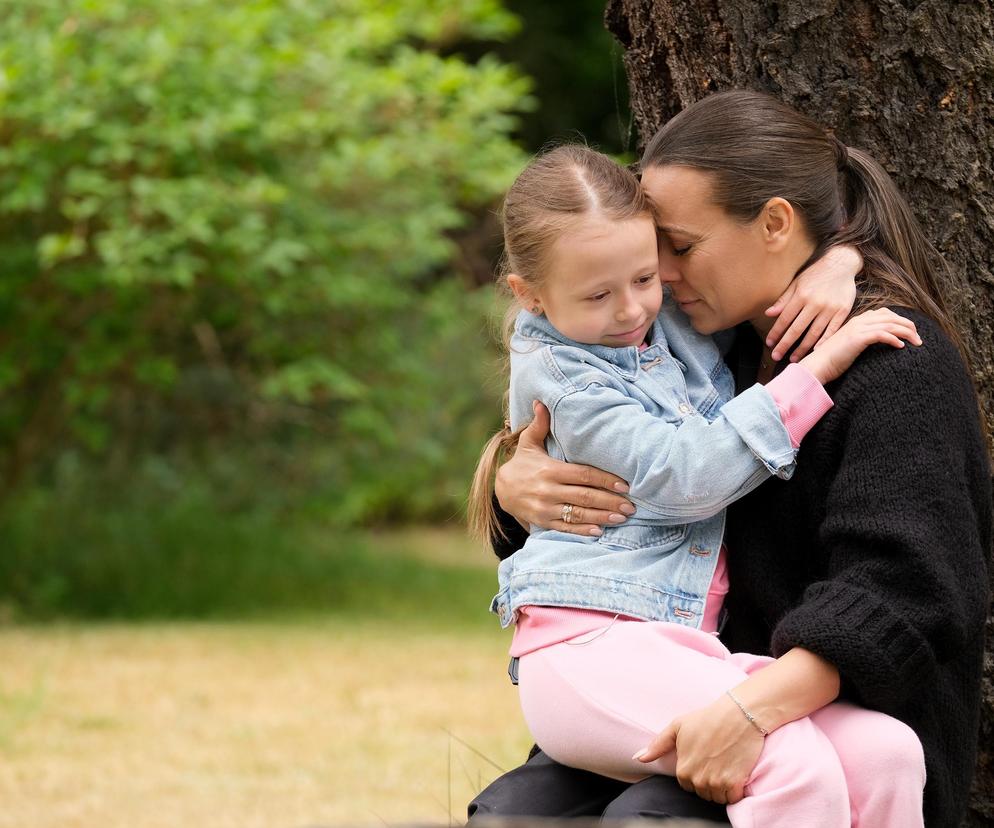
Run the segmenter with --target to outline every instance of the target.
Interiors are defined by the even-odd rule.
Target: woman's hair
[[[516,273],[533,291],[541,288],[555,242],[586,218],[593,217],[622,221],[642,216],[652,217],[651,206],[634,174],[605,155],[581,144],[566,144],[540,154],[521,172],[505,196],[500,215],[503,227],[504,252],[499,269],[498,286],[508,292],[507,274]],[[495,512],[491,495],[494,476],[499,463],[517,444],[518,432],[512,432],[508,418],[508,397],[504,397],[505,426],[486,443],[474,475],[468,505],[468,523],[473,534],[483,539],[504,536]],[[508,348],[517,309],[513,303],[509,307],[502,326],[504,345]]]
[[[666,123],[649,142],[640,164],[643,171],[655,166],[680,165],[710,173],[714,202],[735,219],[746,223],[756,218],[769,199],[782,196],[799,213],[816,247],[809,264],[834,244],[855,245],[865,261],[857,282],[859,294],[854,312],[885,306],[916,308],[934,319],[955,343],[966,361],[966,350],[941,293],[940,280],[946,266],[938,252],[926,238],[913,213],[887,173],[865,151],[847,147],[818,124],[769,95],[753,91],[737,90],[711,95],[686,108]]]

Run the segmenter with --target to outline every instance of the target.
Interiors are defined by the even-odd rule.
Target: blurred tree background
[[[496,307],[489,276],[500,250],[494,212],[501,194],[528,157],[548,139],[580,134],[609,152],[627,152],[631,137],[619,48],[603,28],[601,2],[531,4],[493,0],[257,0],[221,4],[192,0],[0,0],[0,606],[7,617],[203,615],[326,606],[378,582],[391,591],[415,577],[402,566],[372,566],[355,532],[364,527],[459,520],[478,449],[498,420],[502,386],[488,328]]]

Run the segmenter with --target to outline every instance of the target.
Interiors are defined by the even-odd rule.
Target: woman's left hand
[[[682,788],[706,800],[721,804],[734,804],[744,797],[744,788],[763,748],[764,736],[749,723],[728,696],[724,695],[711,705],[676,718],[655,738],[641,755],[637,755],[638,760],[645,763],[654,761],[673,750],[677,750],[676,777]]]
[[[791,356],[791,361],[796,362],[812,350],[817,344],[837,331],[847,319],[854,305],[856,297],[855,277],[863,268],[863,258],[855,247],[847,245],[831,248],[819,259],[795,278],[774,305],[765,311],[766,316],[779,316],[766,339],[766,345],[773,348],[771,355],[774,361],[779,361],[802,335],[808,331]]]

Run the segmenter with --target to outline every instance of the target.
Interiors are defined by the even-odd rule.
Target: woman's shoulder
[[[918,347],[907,342],[902,349],[885,344],[872,345],[863,352],[852,365],[832,386],[840,392],[848,390],[855,393],[867,390],[867,386],[878,386],[910,393],[914,390],[920,392],[952,385],[961,394],[972,396],[973,390],[967,367],[956,344],[937,320],[917,309],[893,307],[894,312],[913,321],[923,343]]]
[[[826,437],[840,427],[854,438],[856,434],[868,434],[889,444],[900,442],[900,436],[918,435],[917,439],[960,446],[984,453],[984,441],[976,392],[969,371],[957,346],[936,320],[916,309],[894,308],[895,312],[914,321],[922,342],[921,346],[906,344],[902,349],[880,344],[869,347],[840,378],[826,386],[835,406],[823,420]]]

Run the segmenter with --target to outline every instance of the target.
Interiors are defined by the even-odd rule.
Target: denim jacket
[[[600,537],[588,537],[532,527],[526,544],[498,566],[499,589],[490,606],[505,627],[513,623],[522,605],[566,606],[616,612],[648,620],[671,621],[699,629],[722,541],[725,507],[774,474],[787,480],[794,472],[796,453],[772,396],[758,383],[733,399],[733,379],[713,338],[696,333],[667,295],[645,350],[581,344],[564,337],[544,317],[521,311],[511,341],[510,420],[515,431],[532,419],[532,400],[540,400],[551,412],[551,433],[545,444],[550,457],[605,469],[628,481],[636,513],[621,526],[605,526]]]

